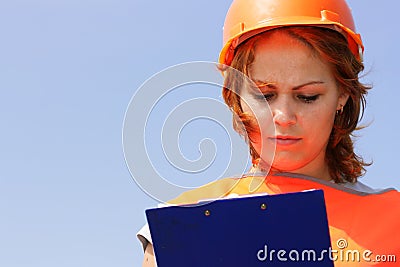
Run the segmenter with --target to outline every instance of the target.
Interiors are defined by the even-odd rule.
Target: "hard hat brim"
[[[230,29],[229,36],[234,36],[225,42],[225,44],[221,51],[219,58],[219,63],[227,65],[230,65],[236,49],[240,44],[254,36],[267,31],[281,27],[298,26],[320,27],[332,29],[342,34],[348,40],[349,47],[358,60],[362,61],[362,56],[364,48],[360,35],[340,23],[322,18],[306,17],[293,17],[291,18],[272,19],[270,20],[262,21],[254,27],[248,28],[247,29],[243,22]]]

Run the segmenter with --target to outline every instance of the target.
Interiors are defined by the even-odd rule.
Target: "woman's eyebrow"
[[[326,82],[322,81],[311,81],[306,83],[293,87],[293,90],[297,90],[302,89],[300,88],[310,85],[314,85],[323,84]]]
[[[267,87],[270,89],[277,89],[276,82],[263,81],[259,80],[253,80],[253,81],[258,88],[263,87]],[[317,80],[315,81],[310,81],[303,84],[298,85],[294,87],[293,86],[293,90],[298,90],[306,86],[313,85],[323,84],[326,82]]]
[[[258,87],[266,87],[274,89],[276,89],[276,82],[263,81],[259,80],[253,80],[253,81],[257,86]]]

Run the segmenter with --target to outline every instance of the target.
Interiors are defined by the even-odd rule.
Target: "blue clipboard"
[[[329,257],[330,239],[323,190],[313,190],[304,192],[270,195],[242,197],[230,199],[222,199],[189,207],[174,206],[145,210],[150,229],[157,263],[159,267],[188,267],[236,266],[240,267],[265,266],[306,266],[333,267],[333,260]]]

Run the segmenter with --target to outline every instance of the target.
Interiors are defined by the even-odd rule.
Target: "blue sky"
[[[0,212],[0,266],[139,266],[143,255],[134,234],[145,223],[144,210],[157,203],[141,190],[132,178],[125,163],[122,146],[122,126],[126,109],[137,88],[151,76],[167,67],[184,62],[203,60],[216,62],[221,45],[222,26],[230,1],[172,1],[80,0],[36,1],[17,0],[0,3],[0,116],[2,124],[0,135]],[[364,39],[366,72],[363,80],[375,86],[368,96],[368,106],[363,123],[372,125],[358,133],[357,150],[368,160],[375,161],[362,181],[374,187],[400,187],[400,176],[397,171],[397,152],[400,148],[398,110],[400,94],[398,88],[398,44],[400,40],[397,19],[397,1],[352,1],[348,3],[352,7],[358,30]],[[182,145],[182,151],[195,154],[198,148],[188,139]],[[207,133],[215,130],[215,125],[200,124]],[[217,98],[219,91],[213,93]]]

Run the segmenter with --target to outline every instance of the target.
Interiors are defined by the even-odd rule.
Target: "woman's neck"
[[[313,166],[314,164],[310,164],[301,168],[294,170],[279,170],[267,165],[268,164],[260,162],[258,164],[254,164],[250,169],[249,172],[252,173],[259,173],[259,172],[268,174],[269,175],[273,175],[279,173],[287,173],[300,174],[320,179],[322,180],[331,181],[332,179],[330,175],[329,168],[327,164],[318,164],[318,166]]]

